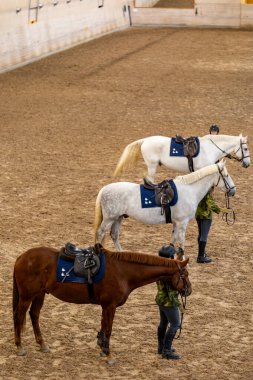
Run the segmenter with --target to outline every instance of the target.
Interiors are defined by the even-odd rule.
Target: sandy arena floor
[[[0,138],[1,246],[0,307],[0,380],[70,379],[136,379],[233,380],[253,378],[252,282],[253,278],[252,240],[253,204],[252,186],[253,180],[252,168],[245,169],[238,163],[227,160],[227,166],[237,186],[237,193],[232,202],[236,215],[235,226],[227,226],[220,217],[215,216],[208,244],[208,252],[215,262],[211,265],[202,266],[196,263],[196,223],[192,221],[187,230],[186,255],[190,257],[190,277],[194,292],[189,299],[182,337],[174,344],[183,359],[177,362],[162,360],[157,355],[156,333],[158,314],[156,306],[146,306],[153,303],[156,289],[154,284],[136,290],[116,313],[111,341],[112,353],[118,362],[111,367],[101,359],[96,344],[96,334],[100,327],[100,306],[67,304],[47,295],[41,315],[41,328],[52,352],[48,354],[38,352],[28,317],[24,341],[29,354],[25,357],[17,357],[13,339],[12,312],[12,275],[15,258],[28,248],[43,245],[59,248],[68,240],[85,247],[93,243],[93,214],[96,195],[102,186],[115,180],[112,175],[123,148],[130,142],[149,135],[161,135],[174,136],[177,132],[186,136],[207,134],[210,124],[219,123],[223,134],[249,135],[252,152],[253,94],[253,35],[251,31],[223,30],[155,29],[134,29],[112,34],[0,76]],[[126,220],[123,225],[121,238],[124,249],[155,254],[160,246],[170,239],[171,225],[149,226]],[[116,180],[142,181],[145,166],[141,160],[134,170],[128,172]],[[177,175],[161,167],[158,179]],[[224,206],[224,197],[217,189],[215,194],[220,205]],[[114,249],[108,237],[105,243],[107,248]]]

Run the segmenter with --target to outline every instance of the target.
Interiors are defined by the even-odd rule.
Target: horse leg
[[[45,343],[42,336],[40,329],[39,322],[39,318],[40,312],[44,302],[45,294],[44,292],[43,292],[33,300],[31,307],[29,312],[33,327],[35,337],[36,341],[40,346],[40,351],[45,352],[50,352],[49,348],[48,347]]]
[[[23,301],[20,297],[16,308],[13,312],[14,327],[15,335],[15,343],[17,347],[17,354],[18,356],[22,356],[26,355],[26,352],[21,343],[21,333],[23,330],[25,323],[26,317],[26,313],[31,303],[31,300]]]
[[[119,237],[120,233],[120,229],[123,218],[123,216],[121,216],[118,220],[113,223],[111,227],[111,231],[110,234],[117,251],[121,252],[122,250],[122,246],[121,248]]]
[[[112,225],[114,222],[114,220],[106,219],[104,219],[97,231],[96,236],[96,243],[98,243],[102,244],[106,231],[110,230]]]
[[[179,234],[181,233],[181,227],[176,223],[173,223],[173,227],[172,236],[170,244],[176,245],[175,244],[178,240],[179,244],[179,247],[176,258],[179,260],[183,260],[184,258],[184,250],[185,232],[183,236]]]
[[[157,161],[153,162],[147,162],[146,160],[146,163],[148,171],[148,177],[153,183],[155,179],[155,175],[157,170],[158,163]]]
[[[179,244],[178,259],[180,260],[184,260],[184,248],[185,236],[187,223],[185,222],[186,223],[181,223],[180,227],[178,229],[178,236]]]
[[[102,312],[101,329],[98,335],[98,343],[102,350],[101,352],[101,356],[109,356],[110,352],[109,343],[110,343],[110,339],[112,328],[113,321],[116,309],[117,308],[113,305],[110,305],[102,307]]]
[[[173,222],[173,226],[172,235],[170,243],[171,244],[175,245],[176,242],[178,238],[178,230],[177,226],[175,222]]]

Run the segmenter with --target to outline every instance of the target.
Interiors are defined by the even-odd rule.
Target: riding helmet
[[[210,133],[213,132],[217,132],[218,135],[220,128],[217,124],[212,124],[210,127],[209,131]]]
[[[159,256],[167,258],[174,259],[175,251],[176,253],[174,246],[170,244],[171,245],[166,245],[162,246],[159,250]]]

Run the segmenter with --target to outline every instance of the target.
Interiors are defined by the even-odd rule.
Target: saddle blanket
[[[170,156],[183,157],[185,157],[184,153],[183,144],[181,143],[176,142],[176,138],[171,138],[170,152]],[[193,158],[198,156],[200,149],[200,143],[199,138],[196,138],[197,146],[197,151]]]
[[[59,256],[57,266],[56,278],[57,282],[68,282],[85,284],[89,282],[88,281],[87,278],[78,276],[76,276],[73,269],[74,265],[74,261],[65,260],[65,259]],[[97,274],[93,277],[92,278],[93,283],[97,283],[101,281],[104,277],[105,271],[105,256],[106,255],[102,254],[98,257],[100,257],[100,268]]]
[[[155,190],[145,188],[144,185],[140,185],[141,202],[142,208],[146,208],[161,207],[161,206],[156,204],[155,197]],[[173,198],[168,204],[169,207],[173,206],[177,203],[178,199],[178,196],[177,189],[173,180],[169,180],[169,184],[170,184],[174,192],[174,196]]]
[[[145,185],[140,185],[141,202],[142,208],[147,208],[160,207],[162,206],[158,206],[155,201],[155,191],[152,189],[148,189],[143,186]]]

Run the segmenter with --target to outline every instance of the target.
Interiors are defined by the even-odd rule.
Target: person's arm
[[[217,214],[219,214],[221,212],[221,208],[217,205],[214,199],[211,195],[210,193],[206,200],[207,205],[209,210],[210,210],[216,213]]]

